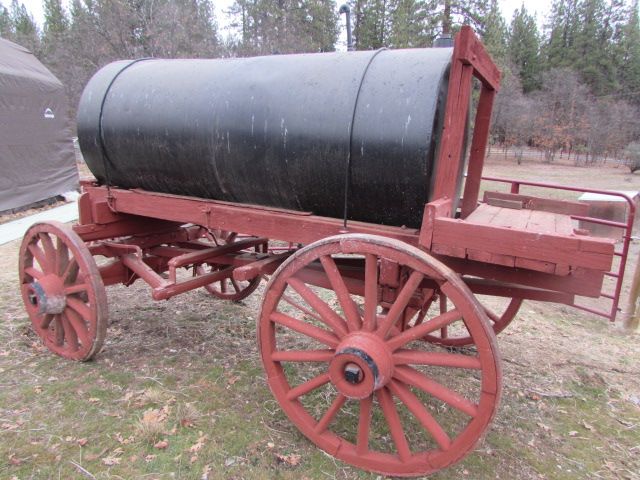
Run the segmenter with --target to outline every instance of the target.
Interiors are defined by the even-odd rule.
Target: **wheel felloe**
[[[26,232],[21,246],[19,271],[23,300],[34,330],[49,350],[65,358],[84,361],[89,359],[100,350],[106,334],[107,306],[105,289],[97,267],[89,251],[81,239],[69,226],[56,222],[36,223]]]
[[[272,392],[289,418],[315,444],[339,459],[358,467],[390,475],[413,476],[426,474],[450,465],[468,453],[486,430],[498,405],[501,385],[500,364],[494,336],[484,311],[457,275],[423,252],[400,242],[368,235],[346,235],[326,239],[303,248],[281,265],[267,286],[258,325],[262,359]],[[421,339],[457,321],[464,323],[478,352],[468,355],[444,352]],[[420,323],[405,325],[405,312],[426,289],[435,285],[448,296],[454,308],[441,314],[425,315]],[[387,296],[381,304],[380,265],[387,261],[398,264],[405,273],[393,300]],[[353,275],[353,266],[360,258],[364,279]],[[305,283],[319,279],[318,268],[323,268],[326,277],[317,283]]]

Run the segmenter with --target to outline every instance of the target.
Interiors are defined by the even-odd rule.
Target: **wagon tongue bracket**
[[[64,287],[59,277],[48,275],[39,280],[34,281],[30,284],[29,295],[29,299],[32,305],[37,306],[39,313],[44,314],[60,314],[66,309],[66,296],[64,293]]]

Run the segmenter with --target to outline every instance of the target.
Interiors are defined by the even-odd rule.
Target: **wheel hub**
[[[36,280],[29,285],[28,297],[32,305],[36,306],[40,314],[59,314],[63,312],[66,307],[66,296],[64,293],[64,288],[61,280],[57,276],[47,275],[40,280]]]
[[[383,387],[393,375],[393,362],[391,353],[383,340],[374,334],[366,332],[358,332],[346,336],[337,348],[336,353],[329,366],[329,374],[332,382],[339,392],[349,398],[356,399],[362,399],[368,397],[375,391]]]

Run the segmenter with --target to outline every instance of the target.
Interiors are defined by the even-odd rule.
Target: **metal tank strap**
[[[110,188],[111,184],[109,166],[112,163],[108,156],[104,142],[104,134],[102,125],[103,119],[104,108],[108,94],[115,81],[126,69],[139,62],[152,59],[152,57],[145,57],[143,58],[135,59],[121,68],[113,77],[107,87],[101,102],[98,120],[99,145],[102,156],[102,161],[105,174],[106,185],[108,192],[108,205],[111,206],[111,193]]]
[[[349,189],[351,170],[351,163],[354,125],[358,103],[363,84],[368,70],[376,56],[387,48],[383,47],[374,52],[369,59],[362,73],[354,103],[351,122],[350,124],[349,141],[349,146],[345,174],[344,206],[343,227],[346,231],[347,227]]]

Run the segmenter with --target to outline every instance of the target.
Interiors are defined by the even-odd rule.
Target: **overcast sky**
[[[551,7],[551,0],[538,0],[534,1],[512,0],[499,0],[499,5],[504,16],[508,24],[512,17],[514,10],[519,9],[523,3],[529,12],[537,16],[538,25],[542,27],[546,16],[549,12]],[[36,21],[42,26],[44,19],[42,4],[42,0],[18,0],[24,3],[27,8],[33,15]],[[220,27],[224,28],[226,21],[226,17],[223,13],[232,4],[234,0],[213,0],[216,7],[216,16]],[[8,7],[10,0],[0,0],[1,3]],[[63,3],[68,4],[68,0],[63,0]]]

